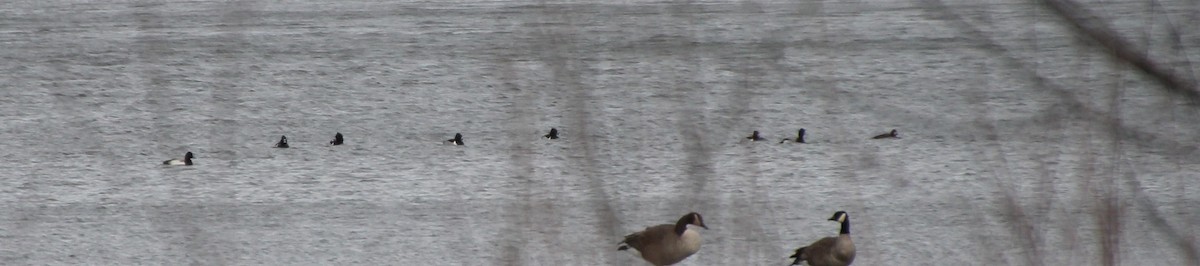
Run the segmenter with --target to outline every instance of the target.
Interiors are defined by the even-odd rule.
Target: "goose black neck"
[[[683,235],[683,234],[687,229],[687,225],[693,222],[689,214],[688,216],[685,216],[678,220],[676,224],[675,223],[674,231],[676,235]]]
[[[839,234],[850,234],[850,221],[848,217],[846,217],[844,221],[841,224],[841,228]]]

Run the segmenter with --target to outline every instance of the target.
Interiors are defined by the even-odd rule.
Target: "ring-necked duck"
[[[881,134],[873,137],[873,139],[880,139],[895,138],[899,138],[898,133],[896,129],[894,129],[890,131],[890,133]]]
[[[798,136],[794,140],[798,143],[806,143],[804,138],[806,130],[802,127],[798,132]],[[778,143],[783,143],[794,139],[786,138],[782,140]]]
[[[759,136],[759,131],[753,131],[752,135],[748,137],[745,138],[748,139],[752,141],[761,141],[766,139]]]
[[[332,145],[341,145],[344,143],[343,136],[339,131],[337,134],[336,132],[334,139],[329,143]]]
[[[456,133],[455,137],[452,139],[446,140],[445,143],[453,145],[464,145],[463,139],[461,133]]]
[[[280,140],[276,143],[274,147],[277,148],[289,148],[289,145],[288,145],[286,136],[282,136]]]
[[[193,165],[193,163],[192,159],[194,158],[193,154],[189,151],[185,155],[183,159],[173,159],[167,160],[162,163],[165,165]]]

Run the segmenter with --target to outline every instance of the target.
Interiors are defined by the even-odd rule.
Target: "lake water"
[[[849,211],[858,252],[854,265],[1104,265],[1197,265],[1200,207],[1200,109],[1195,102],[1171,92],[1081,36],[1046,7],[1031,2],[911,1],[280,1],[13,1],[0,4],[0,157],[0,265],[648,265],[632,253],[615,251],[623,235],[697,211],[707,222],[702,250],[679,265],[787,265],[793,249],[838,232],[836,223],[825,220],[837,210]],[[1196,3],[1091,1],[1082,3],[1155,59],[1184,73],[1196,73],[1188,60],[1200,58]],[[195,152],[195,166],[170,168],[160,162]],[[809,144],[777,144],[805,127]],[[440,145],[457,132],[465,135],[465,146]],[[743,138],[756,129],[771,141],[750,143]],[[326,146],[336,131],[345,134],[347,145]],[[901,139],[869,139],[896,128]],[[293,148],[270,148],[284,134]],[[540,139],[553,126],[563,139]]]

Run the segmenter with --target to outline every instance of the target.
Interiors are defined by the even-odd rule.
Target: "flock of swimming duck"
[[[681,261],[698,252],[701,245],[701,239],[698,231],[688,226],[697,226],[708,229],[699,213],[691,212],[683,216],[674,224],[663,224],[652,226],[625,236],[623,241],[618,243],[618,251],[634,248],[645,261],[657,266],[672,265]],[[794,258],[792,265],[797,265],[807,261],[809,266],[846,266],[851,264],[855,257],[855,247],[851,238],[849,216],[845,211],[837,211],[827,220],[838,222],[840,226],[839,234],[835,237],[825,237],[797,249],[790,258]],[[189,150],[183,159],[164,160],[163,165],[193,165],[193,155]],[[784,138],[779,143],[791,141],[804,144],[806,129],[800,128],[796,138]],[[442,142],[449,145],[464,145],[462,134],[457,132],[454,137]],[[875,136],[871,139],[886,139],[899,138],[897,130],[893,129],[888,133]],[[329,143],[334,146],[344,144],[343,136],[339,131]],[[289,148],[286,136],[282,137],[273,147],[277,148]],[[551,128],[550,132],[542,137],[548,139],[559,139],[558,132],[555,128]],[[752,141],[764,141],[757,130],[745,139]]]
[[[171,159],[163,162],[164,165],[193,165],[194,154],[189,151],[185,155],[183,159]],[[806,143],[805,139],[806,129],[800,128],[796,138],[787,138],[783,139],[778,143],[784,143],[789,141],[793,141],[799,143]],[[444,144],[455,145],[464,145],[462,133],[456,133],[454,137],[443,142]],[[899,138],[897,130],[893,129],[888,133],[877,135],[872,138],[876,139]],[[328,143],[335,146],[344,144],[344,136],[339,132],[335,134],[334,139]],[[290,147],[287,141],[286,134],[273,146],[276,148],[288,148]],[[765,141],[766,139],[761,137],[759,131],[753,131],[751,135],[745,138],[751,141]],[[547,139],[559,139],[557,128],[551,128],[548,134],[542,136]]]

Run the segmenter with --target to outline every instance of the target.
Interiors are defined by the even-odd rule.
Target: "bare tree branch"
[[[1158,81],[1170,92],[1181,95],[1194,102],[1200,102],[1200,92],[1196,86],[1195,82],[1184,78],[1173,70],[1156,62],[1146,54],[1139,52],[1127,41],[1114,31],[1107,24],[1100,20],[1087,9],[1069,0],[1042,0],[1043,3],[1062,17],[1069,23],[1089,37],[1112,52],[1112,55],[1125,62],[1129,63],[1146,74]]]

